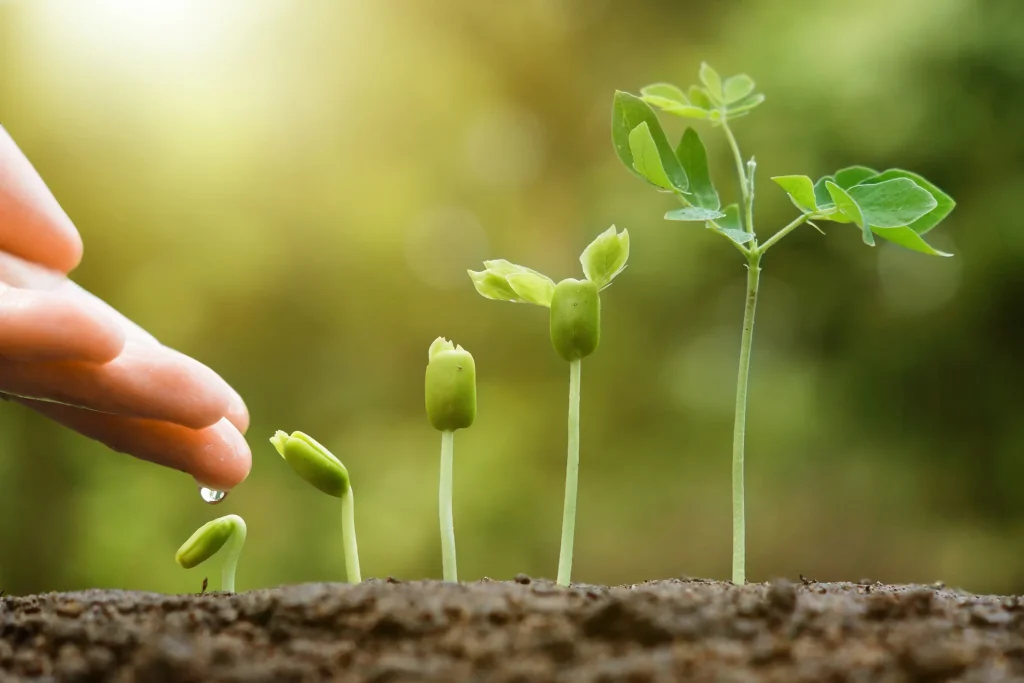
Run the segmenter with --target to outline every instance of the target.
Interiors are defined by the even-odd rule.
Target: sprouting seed
[[[270,440],[278,452],[293,470],[303,479],[324,493],[342,499],[342,513],[343,541],[347,577],[350,583],[360,583],[361,577],[354,517],[354,496],[347,469],[335,455],[311,437],[302,432],[296,431],[289,435],[285,432],[278,430]]]
[[[478,292],[486,298],[517,303],[531,303],[549,308],[549,328],[552,345],[560,357],[570,363],[567,466],[563,519],[557,581],[561,586],[570,584],[573,551],[579,464],[579,416],[581,373],[581,361],[597,349],[600,339],[600,291],[610,286],[615,277],[625,269],[629,254],[629,234],[625,229],[618,233],[614,225],[600,235],[585,249],[580,258],[585,280],[566,279],[557,284],[537,271],[502,260],[484,261],[484,271],[468,271]]]
[[[442,549],[443,580],[453,582],[458,581],[452,505],[454,445],[454,430],[470,427],[476,416],[476,375],[474,358],[468,351],[439,336],[430,346],[428,352],[428,362],[425,375],[425,401],[427,414],[432,425],[441,432],[441,456],[439,498],[439,511]]]
[[[185,569],[190,569],[204,562],[217,553],[222,547],[226,547],[224,562],[222,568],[221,590],[228,592],[235,592],[235,576],[238,562],[246,537],[247,530],[245,522],[239,515],[230,514],[210,521],[195,531],[178,550],[175,556],[176,562]],[[206,582],[204,578],[204,591]]]

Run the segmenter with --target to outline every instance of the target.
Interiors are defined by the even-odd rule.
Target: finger
[[[65,273],[76,267],[81,260],[83,245],[77,230],[34,168],[5,130],[0,125],[0,248],[28,260]]]
[[[227,415],[233,400],[233,393],[218,375],[204,365],[167,347],[129,342],[119,356],[111,362],[100,364],[75,361],[51,361],[29,362],[0,359],[0,392],[31,398],[53,401],[106,413],[171,422],[195,429],[208,427]]]
[[[24,360],[42,360],[57,359],[104,363],[117,357],[125,345],[125,338],[115,318],[99,308],[82,304],[62,295],[51,292],[17,289],[0,284],[0,356]]]
[[[251,452],[243,436],[228,420],[224,419],[211,426],[197,430],[165,422],[98,413],[63,405],[26,399],[14,398],[19,402],[62,424],[119,452],[190,474],[201,484],[217,490],[231,490],[246,478],[251,468]]]

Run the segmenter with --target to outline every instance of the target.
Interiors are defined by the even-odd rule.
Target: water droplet
[[[213,504],[219,503],[225,499],[228,492],[211,489],[206,487],[200,487],[200,496],[206,503]]]

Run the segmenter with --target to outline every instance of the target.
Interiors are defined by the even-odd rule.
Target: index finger
[[[0,249],[41,265],[66,273],[75,268],[81,260],[83,248],[81,239],[71,220],[60,206],[38,173],[4,128],[0,125]]]

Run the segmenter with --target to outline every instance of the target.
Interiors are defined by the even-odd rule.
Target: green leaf
[[[723,103],[725,98],[724,97],[722,82],[721,77],[708,63],[704,62],[701,65],[699,75],[701,81],[705,86],[709,95],[714,102]]]
[[[911,250],[930,255],[946,257],[951,257],[952,254],[937,250],[932,247],[915,231],[909,226],[894,228],[873,228],[875,234],[884,239],[893,243]]]
[[[642,99],[649,102],[653,99],[664,100],[677,103],[686,104],[690,103],[683,91],[676,86],[666,83],[656,83],[643,87],[641,90]]]
[[[650,132],[648,124],[644,122],[629,133],[629,144],[633,159],[634,168],[651,183],[666,190],[674,189],[661,162],[655,142]]]
[[[467,270],[478,293],[488,299],[503,301],[520,302],[519,297],[509,284],[506,277],[489,270],[479,271]]]
[[[868,167],[862,166],[852,166],[840,170],[835,173],[835,183],[845,190],[847,190],[868,178],[877,175],[878,172]]]
[[[697,119],[709,119],[711,111],[690,105],[685,105],[673,104],[671,105],[662,107],[663,112],[686,118]]]
[[[680,221],[694,221],[698,222],[717,219],[726,215],[719,211],[706,208],[690,206],[667,212],[664,216],[665,220]]]
[[[506,279],[509,285],[523,302],[542,306],[549,307],[554,291],[555,283],[549,278],[534,272],[521,272],[507,275]]]
[[[834,206],[835,203],[827,189],[826,183],[835,180],[833,176],[824,176],[814,183],[814,190],[816,205],[819,210]]]
[[[633,173],[645,177],[634,167],[634,159],[630,143],[630,135],[641,124],[646,123],[664,171],[673,189],[682,192],[687,189],[687,181],[685,173],[679,163],[654,111],[645,102],[633,95],[619,91],[615,95],[613,107],[612,126],[613,145],[620,159]]]
[[[936,201],[929,192],[907,178],[896,178],[878,183],[854,186],[849,189],[849,194],[861,209],[865,222],[874,227],[883,228],[892,228],[906,226],[932,211],[937,205]]]
[[[625,269],[629,254],[629,237],[627,229],[617,233],[614,224],[592,241],[581,255],[580,260],[586,278],[597,285],[599,290],[609,285],[614,278]],[[552,285],[552,296],[555,289]]]
[[[883,182],[896,178],[907,178],[913,181],[920,187],[929,192],[936,201],[936,207],[931,211],[909,225],[916,233],[923,235],[933,228],[951,213],[956,204],[951,197],[935,185],[923,177],[915,173],[900,169],[889,169],[873,177],[863,181],[862,184],[871,184]]]
[[[724,99],[725,104],[729,104],[738,102],[752,93],[756,84],[747,74],[739,74],[728,78],[723,85]]]
[[[738,117],[757,107],[765,101],[765,95],[761,93],[757,93],[746,98],[734,104],[728,106],[728,114],[730,118]]]
[[[708,164],[706,150],[697,132],[691,128],[687,128],[682,137],[676,152],[678,158],[690,183],[691,201],[694,205],[708,209],[717,210],[720,206],[720,199],[711,181]]]
[[[804,175],[789,175],[787,176],[778,176],[770,178],[786,191],[797,208],[806,213],[813,213],[817,208],[814,186],[810,178]]]
[[[860,208],[857,203],[847,192],[831,181],[826,181],[826,187],[840,214],[857,224],[861,228],[864,242],[870,246],[874,246],[874,241],[870,226],[866,223]]]
[[[743,231],[739,205],[734,202],[723,209],[723,216],[716,220],[718,226],[724,230],[728,230]]]
[[[697,107],[705,109],[710,109],[714,107],[706,89],[696,85],[692,85],[688,91],[688,96],[691,104]]]

